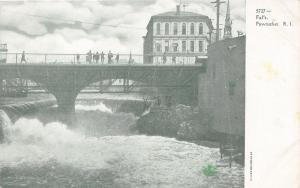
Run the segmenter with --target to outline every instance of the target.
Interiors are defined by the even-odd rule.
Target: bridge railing
[[[158,65],[165,64],[177,64],[184,65],[202,63],[204,59],[198,58],[193,54],[185,54],[181,55],[175,54],[168,54],[164,57],[163,55],[150,56],[151,58],[146,59],[144,63],[144,56],[141,54],[114,54],[109,58],[108,54],[100,55],[102,54],[53,54],[31,53],[5,53],[5,59],[0,62],[0,63],[19,64],[79,64],[139,64],[154,64]]]
[[[143,55],[139,54],[115,54],[110,58],[109,59],[108,54],[104,54],[103,56],[94,54],[52,54],[30,53],[24,53],[26,54],[18,53],[7,53],[6,56],[6,63],[25,64],[131,64],[142,64],[143,62]]]

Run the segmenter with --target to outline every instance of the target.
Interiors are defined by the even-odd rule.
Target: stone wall
[[[199,76],[199,90],[198,94],[199,108],[203,111],[212,115],[212,127],[216,132],[232,135],[244,136],[245,124],[245,36],[241,37],[223,40],[215,43],[210,46],[208,50],[208,55],[207,70],[206,74]]]

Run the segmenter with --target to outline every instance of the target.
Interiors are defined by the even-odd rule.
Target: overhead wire
[[[66,22],[71,23],[69,22],[76,23],[85,24],[98,26],[103,27],[123,28],[127,29],[138,30],[144,30],[147,28],[138,27],[126,26],[118,24],[119,25],[103,24],[93,22],[89,22],[80,20],[66,19],[59,19],[51,17],[41,15],[33,14],[24,13],[15,11],[5,10],[7,12],[11,12],[16,14],[28,16],[40,18],[51,20],[58,21]]]

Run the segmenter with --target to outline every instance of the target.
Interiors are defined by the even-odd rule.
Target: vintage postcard
[[[209,0],[0,0],[0,188],[24,187],[33,188],[60,188],[64,187],[97,188],[264,188],[300,188],[299,136],[300,108],[299,68],[299,16],[300,2],[296,0],[283,1]]]

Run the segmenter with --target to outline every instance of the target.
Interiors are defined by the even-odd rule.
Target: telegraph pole
[[[220,9],[220,5],[223,3],[225,3],[225,1],[216,0],[216,1],[210,3],[216,4],[217,10],[217,16],[216,31],[216,41],[220,40],[219,39],[219,31],[220,33],[219,27],[219,23]]]

